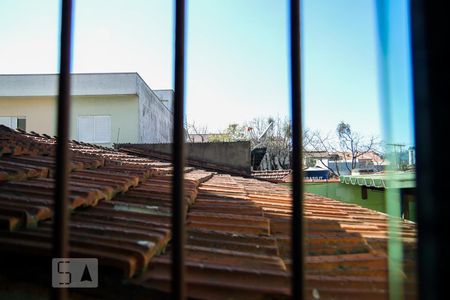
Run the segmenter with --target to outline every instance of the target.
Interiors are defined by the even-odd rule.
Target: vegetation
[[[381,149],[383,144],[376,137],[372,136],[366,137],[357,132],[352,130],[350,124],[341,121],[336,128],[336,136],[329,135],[323,135],[317,131],[312,134],[310,146],[313,151],[322,152],[326,154],[318,158],[324,166],[328,168],[334,175],[339,176],[340,172],[337,162],[342,160],[346,169],[350,172],[356,168],[358,159],[367,154],[373,154],[383,159],[383,155]],[[334,166],[333,170],[329,164],[324,164],[322,160],[326,157]]]
[[[193,123],[187,125],[188,133],[208,137],[208,142],[217,142],[250,141],[252,149],[262,147],[266,148],[265,164],[267,169],[287,169],[291,168],[292,137],[292,130],[289,118],[278,118],[270,117],[268,118],[256,118],[248,122],[241,124],[230,124],[225,130],[218,134],[208,135],[206,127],[197,126]],[[381,150],[381,142],[374,136],[366,137],[353,130],[349,123],[341,122],[337,125],[334,137],[332,134],[324,135],[318,131],[313,132],[307,129],[303,131],[302,139],[303,151],[307,154],[321,153],[317,156],[311,155],[305,155],[305,160],[304,167],[314,167],[317,160],[321,161],[323,166],[328,168],[334,175],[339,176],[340,172],[338,165],[338,161],[343,161],[346,169],[350,172],[357,167],[357,161],[364,155],[368,153],[374,153],[382,158]],[[324,162],[325,158],[332,164],[334,164],[334,168]],[[201,141],[207,141],[202,138]]]

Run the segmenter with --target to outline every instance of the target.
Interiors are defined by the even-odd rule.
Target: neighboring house
[[[331,154],[326,151],[304,151],[303,156],[303,165],[306,167],[314,167],[318,166],[323,167],[327,167],[329,166],[331,161],[339,160],[339,155],[333,154]]]
[[[149,87],[137,73],[103,73],[99,74],[72,74],[72,83],[71,139],[97,144],[104,146],[110,146],[114,143],[166,143],[171,141],[173,122],[172,104],[173,100],[173,91],[169,90],[152,91]],[[57,122],[56,107],[58,84],[58,75],[45,74],[27,75],[0,75],[0,124],[29,131],[34,131],[47,134],[51,136],[56,135]]]
[[[359,156],[356,160],[356,166],[351,172],[349,168],[351,169],[352,158],[351,153],[330,153],[323,151],[306,151],[304,154],[304,165],[310,167],[328,168],[335,173],[341,175],[350,175],[354,171],[365,173],[370,173],[383,171],[387,163],[384,158],[375,152],[369,152]]]

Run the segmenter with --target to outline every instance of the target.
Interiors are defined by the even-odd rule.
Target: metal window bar
[[[445,144],[448,134],[448,125],[450,90],[448,81],[449,46],[445,41],[450,33],[450,21],[447,10],[443,9],[442,4],[435,1],[417,0],[411,0],[410,7],[412,34],[412,53],[415,120],[417,200],[418,250],[417,266],[419,299],[443,299],[448,297],[448,283],[447,276],[450,265],[450,236],[449,232],[450,224],[449,212],[450,204],[446,196],[449,192],[445,181],[448,176],[448,168],[446,164],[437,164],[436,160],[442,156],[446,149]]]
[[[302,198],[303,192],[302,155],[302,122],[301,99],[301,77],[300,16],[300,0],[290,0],[290,42],[291,92],[292,134],[292,160],[293,174],[292,197],[293,204],[292,213],[292,263],[292,279],[291,286],[293,299],[304,299],[304,269],[303,230],[303,202]]]
[[[53,258],[66,258],[69,254],[69,230],[68,225],[69,221],[68,204],[68,187],[70,155],[69,148],[70,120],[70,83],[72,31],[72,13],[73,5],[72,0],[62,0],[61,13],[60,65],[58,103],[56,161],[56,180],[54,204],[55,208],[53,228]],[[52,295],[53,299],[66,299],[68,293],[66,288],[52,288]]]
[[[184,88],[185,63],[184,59],[185,49],[185,0],[176,0],[175,41],[175,79],[174,118],[173,141],[173,182],[172,227],[172,242],[173,246],[172,257],[172,299],[185,299],[186,290],[185,279],[185,228],[184,224],[185,218],[186,208],[184,196],[184,167],[185,163],[184,150],[185,147],[184,142],[185,135],[184,128]]]
[[[444,220],[448,226],[448,218],[439,218],[444,212],[439,207],[443,205],[435,185],[440,176],[432,170],[434,153],[438,154],[439,149],[429,147],[439,143],[439,135],[447,127],[440,123],[447,119],[438,117],[449,112],[441,110],[446,106],[444,102],[446,97],[432,97],[438,95],[448,95],[447,84],[440,84],[444,78],[434,77],[440,72],[439,65],[446,52],[439,40],[440,35],[429,37],[435,29],[448,30],[449,26],[444,26],[445,17],[431,18],[434,12],[438,15],[440,7],[432,4],[425,8],[425,0],[413,0],[411,4],[414,80],[415,123],[422,126],[416,126],[417,158],[419,253],[418,265],[419,271],[419,295],[438,299],[440,292],[444,291],[445,286],[442,282],[448,265],[448,257],[439,248],[448,244],[446,232],[441,232],[442,227],[436,222]],[[56,160],[55,215],[53,234],[54,242],[53,257],[67,257],[69,252],[68,241],[68,226],[69,216],[67,208],[68,190],[68,165],[69,161],[68,140],[70,128],[70,78],[72,15],[72,0],[62,0],[61,42],[58,108],[58,131]],[[183,195],[184,159],[184,131],[183,126],[184,104],[184,32],[185,4],[184,0],[176,0],[175,67],[174,149],[173,205],[173,253],[172,286],[174,298],[183,299],[185,295],[184,272],[184,199]],[[303,235],[302,212],[301,127],[300,31],[299,0],[290,0],[291,88],[293,139],[293,176],[294,182],[293,191],[292,244],[293,254],[292,294],[294,299],[303,298]],[[56,299],[66,299],[67,289],[53,289],[52,297]],[[431,59],[436,54],[429,67],[427,59]],[[438,90],[431,92],[432,86]]]

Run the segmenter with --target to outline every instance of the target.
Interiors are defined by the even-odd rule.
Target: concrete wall
[[[250,152],[250,142],[219,142],[215,143],[187,143],[187,159],[226,167],[238,171],[243,174],[250,174],[251,163]],[[172,144],[126,144],[122,145],[116,145],[119,147],[140,149],[150,151],[154,151],[166,154],[171,154],[172,150]]]
[[[222,143],[189,143],[187,147],[187,154],[189,159],[212,162],[213,163],[232,167],[236,169],[247,170],[250,172],[251,161],[250,156],[250,142],[244,142]]]
[[[304,183],[304,187],[305,191],[311,193],[324,196],[344,202],[356,204],[361,206],[367,208],[382,212],[386,212],[385,197],[385,192],[381,190],[368,189],[368,199],[362,199],[361,194],[361,187],[359,186],[349,185],[335,182],[331,183],[325,183],[317,182],[315,183]]]
[[[173,113],[174,92],[174,91],[170,89],[168,90],[153,90],[153,91],[158,97],[165,106]]]
[[[137,92],[139,99],[139,143],[166,143],[172,141],[173,117],[172,113],[160,100],[156,95],[146,84],[140,77],[138,77]]]

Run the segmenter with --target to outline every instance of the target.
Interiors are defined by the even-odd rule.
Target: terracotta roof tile
[[[2,181],[17,180],[21,180],[29,178],[38,177],[47,177],[49,170],[47,167],[31,166],[25,163],[14,161],[8,161],[2,160],[0,163],[0,172],[7,174]]]
[[[292,178],[290,177],[292,170],[266,170],[262,171],[252,171],[252,177],[263,180],[276,183],[283,182],[292,182]]]
[[[291,248],[290,233],[292,204],[289,187],[255,179],[223,175],[187,167],[185,177],[186,196],[185,200],[187,235],[186,257],[188,293],[190,297],[204,299],[241,299],[288,298],[290,291]],[[171,178],[172,168],[171,163],[71,141],[70,201],[71,205],[70,236],[70,257],[98,257],[100,265],[119,271],[128,282],[124,289],[140,289],[170,293],[171,237]],[[355,205],[305,193],[304,206],[306,264],[305,277],[308,298],[335,299],[357,298],[372,299],[386,298],[388,291],[387,240],[394,235],[404,246],[403,270],[407,297],[414,298],[415,274],[416,228],[414,223],[396,219]],[[36,134],[19,133],[0,126],[0,252],[36,257],[51,257],[54,179],[54,139]],[[388,235],[388,221],[397,223],[397,230]]]

